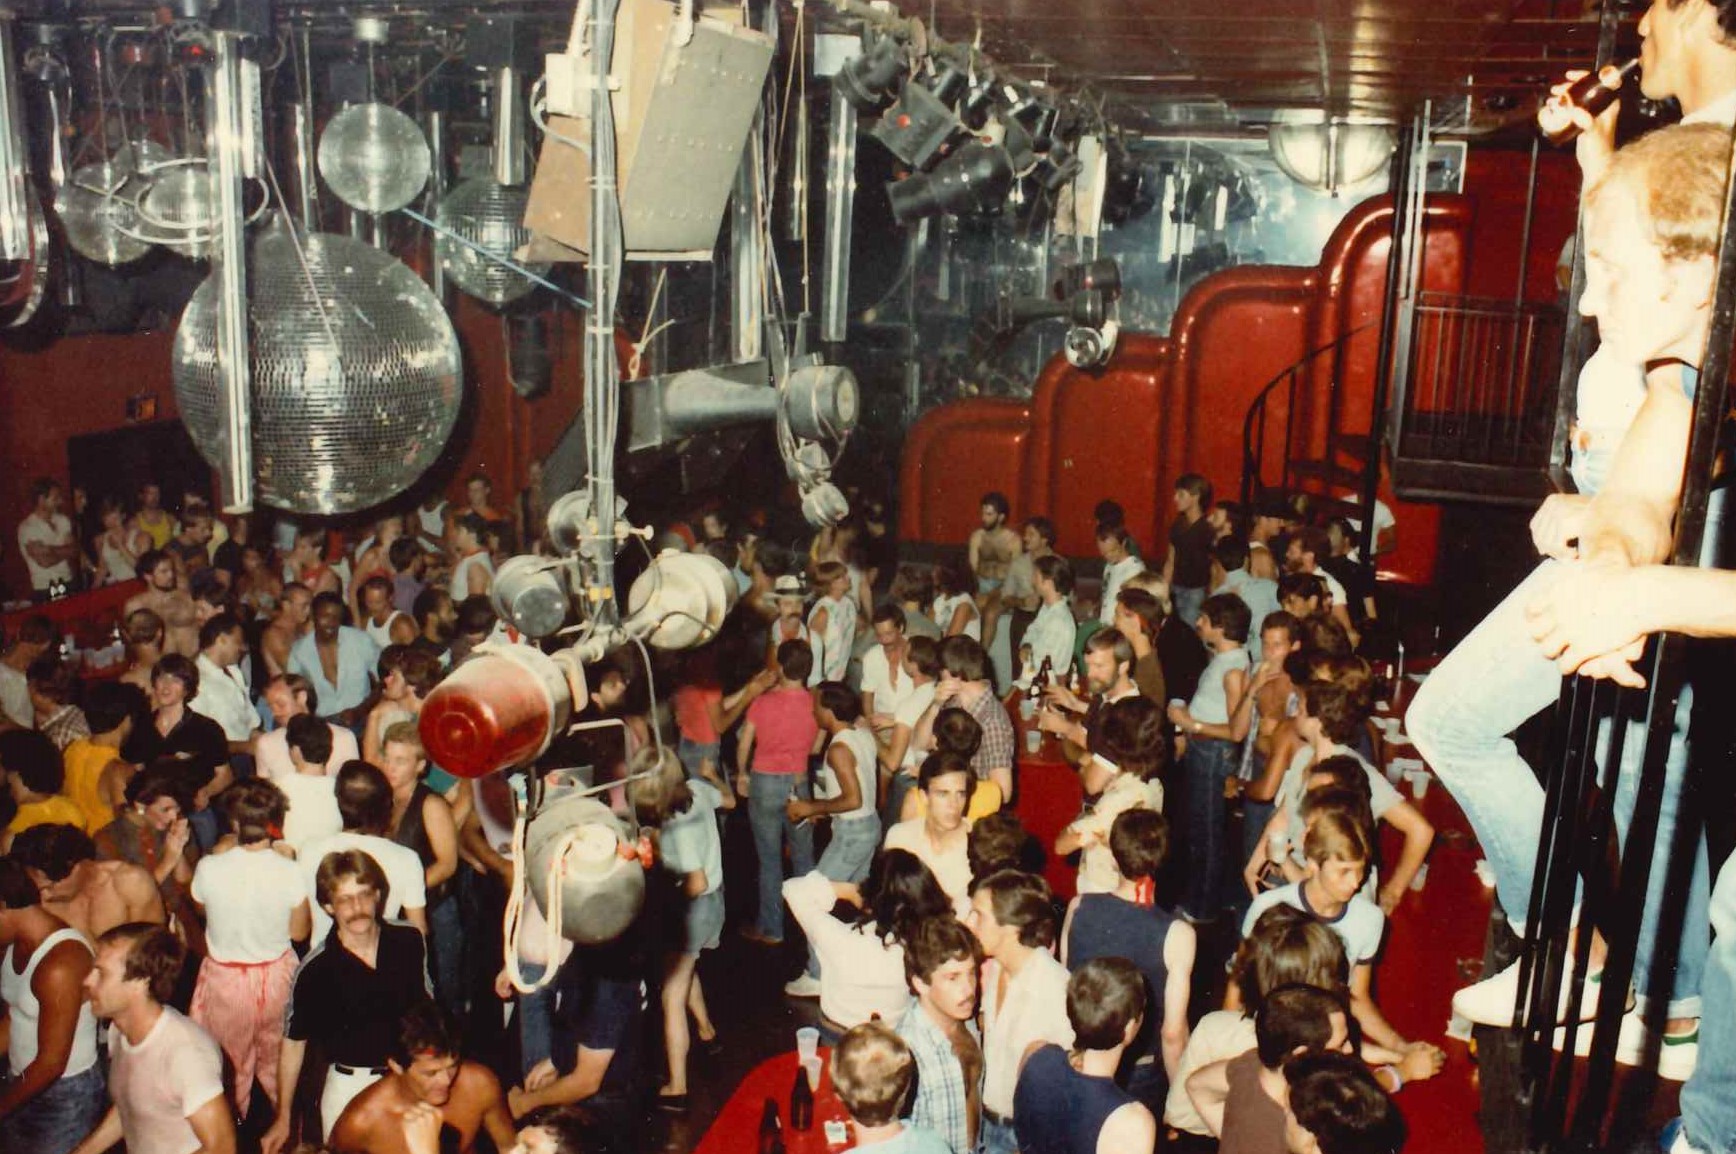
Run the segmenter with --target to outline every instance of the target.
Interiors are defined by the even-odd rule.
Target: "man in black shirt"
[[[220,833],[217,815],[208,808],[209,799],[222,792],[235,779],[229,761],[229,742],[220,724],[188,707],[199,690],[200,674],[193,660],[178,654],[168,654],[158,661],[151,673],[153,715],[148,723],[136,723],[120,753],[134,764],[157,765],[173,772],[178,783],[195,797],[195,811],[188,815],[201,850],[210,850]]]
[[[1200,474],[1189,473],[1178,478],[1174,491],[1174,504],[1177,514],[1168,531],[1170,549],[1164,565],[1163,576],[1168,583],[1175,616],[1186,626],[1192,627],[1205,598],[1210,582],[1211,549],[1215,541],[1215,533],[1206,516],[1212,505],[1213,493],[1211,483]]]
[[[329,1064],[320,1101],[322,1135],[328,1135],[350,1101],[387,1072],[387,1063],[395,1051],[400,1024],[407,1010],[430,996],[422,935],[409,925],[382,922],[379,911],[389,887],[379,863],[361,850],[345,850],[326,855],[316,874],[316,898],[334,922],[330,935],[307,956],[297,971],[286,1018],[279,1068],[279,1087],[296,1087],[310,1042],[316,1043]],[[261,1141],[263,1154],[276,1154],[287,1145],[294,1111],[288,1100]]]

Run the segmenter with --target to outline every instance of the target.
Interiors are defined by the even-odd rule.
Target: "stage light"
[[[887,186],[895,218],[901,225],[945,213],[959,214],[987,210],[1005,198],[1012,182],[1013,168],[1007,149],[974,142],[963,147],[929,173],[918,173]]]
[[[860,112],[871,113],[879,111],[888,101],[897,82],[905,73],[907,61],[903,45],[892,36],[881,36],[872,40],[861,54],[846,62],[833,78],[833,83],[848,102]]]

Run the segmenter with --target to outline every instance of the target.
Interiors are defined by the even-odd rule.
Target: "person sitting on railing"
[[[1406,724],[1417,746],[1465,811],[1494,869],[1501,903],[1516,931],[1524,933],[1545,807],[1542,787],[1505,734],[1558,698],[1561,672],[1531,642],[1526,609],[1541,600],[1560,606],[1594,600],[1582,587],[1614,571],[1663,560],[1672,542],[1669,527],[1679,496],[1694,391],[1710,318],[1730,143],[1728,131],[1706,125],[1683,125],[1654,132],[1617,153],[1584,200],[1589,278],[1580,310],[1598,321],[1602,341],[1630,364],[1651,365],[1641,410],[1596,495],[1551,496],[1532,520],[1533,540],[1546,560],[1435,669],[1411,706]],[[1685,734],[1693,694],[1684,691],[1678,705],[1634,965],[1637,992],[1669,999],[1659,1073],[1680,1078],[1692,1065],[1707,949],[1707,864],[1702,840],[1696,834],[1681,939],[1659,942],[1657,924],[1671,872],[1669,865],[1687,760]],[[1523,1001],[1516,965],[1454,996],[1455,1011],[1474,1021],[1507,1025]],[[1625,831],[1636,802],[1644,732],[1628,734],[1614,801],[1616,826]],[[1594,934],[1589,975],[1579,1007],[1569,1006],[1573,983],[1564,983],[1559,1016],[1589,1016],[1600,988],[1605,949]],[[1618,1040],[1617,1059],[1637,1062],[1649,1049],[1641,1008],[1635,1006]],[[1612,671],[1619,656],[1598,658],[1591,671]],[[1658,946],[1676,951],[1675,966],[1658,957]]]

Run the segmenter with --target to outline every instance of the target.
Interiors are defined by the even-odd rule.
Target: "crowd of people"
[[[1441,1050],[1397,1031],[1376,1002],[1373,970],[1434,831],[1378,770],[1374,671],[1360,655],[1382,627],[1354,524],[1277,501],[1236,509],[1193,474],[1177,480],[1168,539],[1148,555],[1111,499],[1095,509],[1093,572],[1057,554],[1055,525],[985,493],[979,530],[937,561],[901,557],[881,504],[792,548],[758,516],[707,508],[685,541],[730,568],[742,598],[716,638],[684,656],[616,652],[588,670],[580,719],[619,722],[565,736],[530,773],[579,765],[644,836],[646,908],[615,940],[538,951],[533,931],[504,971],[499,926],[513,872],[509,775],[469,782],[430,764],[415,721],[432,688],[484,645],[521,644],[487,599],[494,565],[533,519],[500,512],[479,477],[462,511],[430,504],[382,519],[353,549],[320,530],[216,517],[193,501],[171,516],[148,485],[131,512],[105,503],[93,553],[64,529],[59,486],[43,481],[19,541],[43,595],[82,570],[145,581],[126,608],[121,676],[80,681],[43,618],[21,624],[0,655],[1,995],[9,1011],[0,1147],[51,1153],[231,1151],[241,1122],[270,1154],[302,1142],[338,1151],[639,1149],[646,1109],[686,1110],[691,1052],[721,1045],[702,963],[728,930],[727,886],[742,886],[738,934],[789,974],[786,996],[813,999],[857,1145],[922,1154],[1177,1150],[1359,1154],[1400,1150],[1407,1134],[1394,1096],[1441,1069]],[[1708,320],[1729,149],[1727,126],[1665,128],[1616,153],[1587,131],[1588,314],[1621,363],[1646,367],[1643,405],[1595,468],[1595,492],[1547,502],[1532,528],[1546,563],[1429,677],[1410,715],[1416,741],[1473,823],[1515,924],[1529,903],[1541,799],[1505,735],[1574,671],[1636,685],[1639,646],[1652,631],[1736,635],[1729,573],[1664,567]],[[1687,1077],[1671,1152],[1728,1148],[1736,1095],[1736,877],[1699,871],[1678,944],[1642,938],[1636,993],[1663,1002],[1660,1073]],[[1688,20],[1721,16],[1709,0],[1685,0],[1647,13],[1647,91],[1706,108],[1692,69],[1672,78],[1669,52],[1736,70],[1736,27],[1683,39]],[[1052,844],[1035,844],[1020,787],[1020,728],[1051,735],[1077,772],[1085,801]],[[1192,1005],[1204,935],[1233,924],[1237,943],[1221,1008]],[[1454,998],[1466,1018],[1505,1025],[1523,1000],[1516,973],[1500,973]],[[471,1053],[503,998],[514,1004],[505,1057]],[[724,843],[732,824],[752,842],[752,872],[726,877]],[[1058,902],[1042,865],[1073,861],[1076,897]],[[1670,846],[1683,757],[1676,751],[1658,843]],[[1388,549],[1397,526],[1376,506],[1371,541]]]

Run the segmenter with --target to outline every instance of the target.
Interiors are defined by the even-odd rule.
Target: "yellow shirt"
[[[973,821],[1000,811],[1003,805],[1003,797],[998,784],[990,780],[985,779],[977,781],[966,811],[966,819]],[[908,796],[914,797],[916,809],[914,816],[919,819],[925,819],[927,815],[926,797],[920,789],[913,789]]]
[[[26,803],[20,806],[8,829],[14,835],[38,825],[53,824],[67,824],[83,830],[85,818],[80,808],[65,796],[53,795],[42,801]]]
[[[82,813],[82,828],[92,835],[113,821],[116,815],[101,795],[99,787],[102,774],[109,764],[119,759],[118,750],[81,738],[68,745],[63,755],[65,774],[63,792]]]

